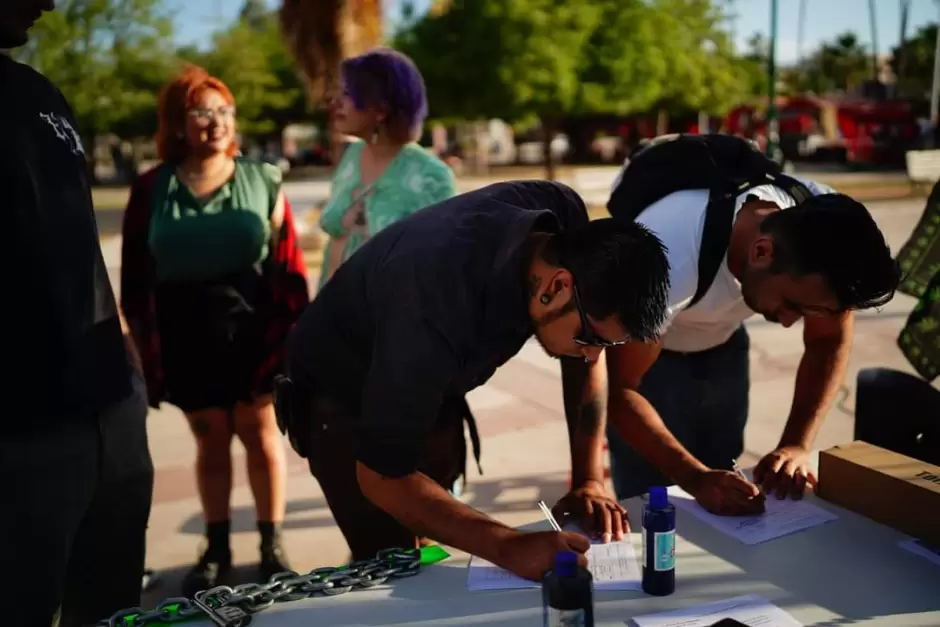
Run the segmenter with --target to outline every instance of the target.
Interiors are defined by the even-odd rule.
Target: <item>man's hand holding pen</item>
[[[696,474],[681,487],[691,494],[702,507],[713,514],[727,516],[753,515],[765,512],[765,497],[758,486],[747,479],[735,463],[732,470],[707,470]]]

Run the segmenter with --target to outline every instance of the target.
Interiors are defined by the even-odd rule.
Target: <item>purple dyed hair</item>
[[[412,60],[405,55],[391,49],[381,48],[343,61],[341,65],[341,75],[344,86],[355,107],[360,110],[370,107],[382,108],[386,113],[388,128],[393,136],[404,138],[413,138],[420,132],[420,128],[428,112],[426,90],[422,76]]]

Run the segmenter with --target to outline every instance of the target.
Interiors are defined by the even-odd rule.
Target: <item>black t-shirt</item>
[[[528,310],[525,243],[532,231],[554,232],[586,224],[589,220],[583,201],[572,189],[560,184],[541,181],[502,182],[438,203],[382,230],[340,267],[300,318],[288,342],[288,367],[294,382],[315,393],[332,396],[352,407],[358,415],[357,458],[379,473],[393,478],[416,471],[424,436],[433,426],[443,399],[464,394],[488,381],[496,369],[517,353],[533,332]]]
[[[0,433],[37,429],[56,421],[92,419],[98,411],[132,394],[131,373],[114,298],[100,247],[88,180],[85,154],[71,110],[56,87],[35,70],[0,54],[0,191],[0,220],[9,236],[1,248],[8,280],[4,281],[0,340],[6,364],[0,376],[0,395],[4,400],[4,410],[0,416]]]

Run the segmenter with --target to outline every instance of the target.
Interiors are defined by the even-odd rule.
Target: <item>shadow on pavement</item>
[[[287,515],[282,527],[286,530],[333,526],[335,524],[323,498],[291,500],[287,504]],[[256,514],[253,506],[232,507],[231,514],[231,533],[249,533],[256,532]],[[202,535],[204,530],[202,514],[197,512],[186,519],[179,528],[179,532],[185,534]]]
[[[567,491],[567,476],[564,472],[543,475],[532,475],[487,481],[474,480],[472,473],[462,501],[472,507],[496,516],[506,513],[534,510],[539,499],[552,503]],[[287,505],[287,513],[283,526],[285,530],[292,530],[333,526],[335,523],[323,497],[290,500]],[[250,533],[256,531],[256,515],[253,505],[231,508],[231,533]],[[179,532],[184,534],[201,535],[205,529],[201,512],[195,511],[180,524]],[[525,491],[526,498],[519,498],[519,491]]]
[[[166,598],[181,596],[181,584],[184,577],[192,565],[185,565],[156,572],[159,578],[152,587],[141,595],[141,607],[147,609],[155,607]],[[222,584],[231,586],[258,581],[257,566],[252,564],[233,566],[231,574]],[[196,558],[194,554],[194,564]]]

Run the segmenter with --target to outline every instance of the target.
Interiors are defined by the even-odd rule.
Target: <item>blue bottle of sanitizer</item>
[[[593,578],[590,572],[578,565],[578,557],[574,552],[565,551],[556,553],[554,568],[544,578],[542,582],[543,610],[543,627],[594,627]]]
[[[642,589],[648,594],[658,596],[671,595],[675,590],[675,538],[676,518],[674,505],[670,504],[665,487],[650,487],[649,500],[644,508],[642,526],[643,552]]]

